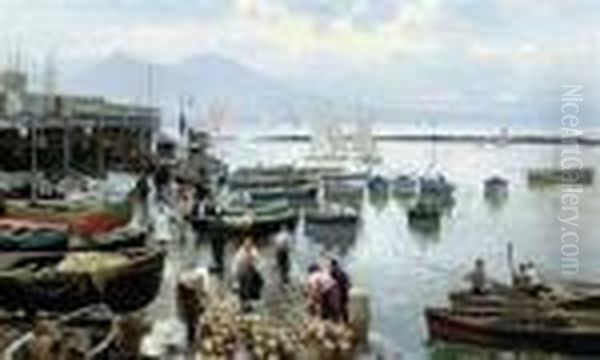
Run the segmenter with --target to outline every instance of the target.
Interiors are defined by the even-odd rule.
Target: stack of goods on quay
[[[314,318],[305,318],[299,321],[283,321],[261,313],[243,314],[235,300],[226,300],[210,306],[200,320],[200,335],[198,343],[198,351],[203,357],[212,358],[232,358],[237,354],[245,354],[258,359],[284,359],[288,358],[307,359],[346,359],[353,358],[356,353],[357,347],[356,338],[349,325],[331,322]]]

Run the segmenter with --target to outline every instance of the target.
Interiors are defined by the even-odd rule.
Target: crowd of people
[[[348,301],[351,284],[350,278],[336,259],[325,257],[320,261],[310,266],[303,285],[308,301],[310,314],[326,320],[343,321],[348,321]],[[251,312],[253,303],[261,299],[265,281],[263,263],[257,247],[251,237],[247,237],[242,240],[231,261],[231,278],[243,309]],[[294,244],[294,237],[291,231],[286,226],[282,226],[279,232],[273,237],[272,242],[274,253],[275,272],[283,288],[291,283],[292,251]],[[199,218],[210,216],[217,221],[222,220],[222,212],[214,198],[204,189],[195,189],[194,200],[189,212],[190,218]],[[226,245],[230,239],[225,239],[223,232],[216,231],[209,233],[209,238],[213,261],[210,271],[223,279],[227,279],[226,252]],[[169,203],[170,184],[170,176],[166,170],[159,168],[153,174],[153,184],[156,190],[155,196],[159,204]],[[138,184],[138,193],[142,199],[147,198],[150,194],[148,180],[152,174],[148,174]]]
[[[348,309],[349,294],[352,284],[349,276],[336,259],[325,257],[317,264],[309,265],[307,276],[303,286],[308,300],[308,310],[311,315],[319,317],[324,320],[339,321],[347,322],[349,318]],[[261,272],[260,258],[258,250],[250,238],[246,238],[233,257],[232,272],[242,307],[246,311],[251,310],[251,303],[261,299],[262,290],[265,284],[264,278]],[[290,281],[291,260],[290,255],[292,237],[289,232],[284,229],[274,237],[275,261],[278,275],[282,285],[287,285]]]

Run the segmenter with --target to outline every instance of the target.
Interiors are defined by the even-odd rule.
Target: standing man
[[[264,285],[264,281],[258,267],[259,257],[257,248],[254,245],[252,239],[246,238],[236,254],[233,261],[233,274],[238,284],[238,291],[243,311],[247,312],[252,310],[250,302],[260,300],[262,289]]]
[[[278,270],[282,284],[285,285],[289,283],[290,263],[290,252],[292,244],[292,236],[290,232],[284,224],[274,239],[276,260]]]
[[[210,201],[207,211],[207,215],[213,215],[215,220],[214,222],[215,228],[211,231],[210,236],[211,249],[212,251],[214,266],[212,270],[220,276],[223,275],[224,269],[225,248],[226,244],[226,238],[223,233],[224,226],[223,213],[222,209],[214,201]]]
[[[336,282],[339,291],[340,309],[341,317],[344,322],[349,322],[349,313],[348,309],[349,295],[352,284],[349,275],[344,271],[339,263],[336,259],[331,259],[330,264],[330,272],[332,277]]]

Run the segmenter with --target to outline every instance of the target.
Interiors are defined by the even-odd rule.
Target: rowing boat
[[[457,310],[442,308],[427,308],[425,313],[430,339],[434,341],[442,341],[513,350],[518,349],[535,349],[555,353],[585,355],[600,355],[600,320],[592,314],[581,314],[576,317],[560,314],[547,314],[540,312],[522,317],[510,316],[502,312],[478,309],[471,310],[463,309]]]

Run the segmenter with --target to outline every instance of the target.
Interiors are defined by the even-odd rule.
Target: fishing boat
[[[282,200],[286,200],[294,203],[315,201],[318,190],[318,183],[313,173],[289,166],[265,167],[260,166],[252,168],[241,168],[234,172],[227,180],[228,190],[235,192],[241,192],[246,193],[250,200],[254,202],[268,202]]]
[[[494,176],[485,180],[484,185],[484,194],[485,198],[492,199],[499,199],[504,198],[508,196],[509,186],[509,181],[499,176]]]
[[[241,168],[232,173],[227,180],[230,190],[245,190],[267,188],[301,186],[313,182],[313,175],[311,172],[298,169],[291,166],[285,166],[265,167],[259,166],[257,167]]]
[[[389,192],[389,183],[387,179],[380,175],[376,175],[368,180],[367,186],[369,193],[372,197],[384,198],[388,196]]]
[[[514,314],[510,315],[499,311],[480,309],[468,309],[426,308],[425,315],[430,339],[434,341],[441,341],[512,350],[519,349],[540,350],[555,353],[585,355],[600,355],[600,320],[596,314],[591,312],[578,314],[570,313],[562,315],[556,314],[549,314],[541,311],[524,313],[520,316]]]
[[[540,302],[540,299],[529,295],[507,286],[495,289],[485,294],[475,294],[471,291],[465,290],[454,291],[449,293],[448,298],[453,309],[472,308],[505,309],[515,302],[515,296],[521,305],[533,305]],[[549,286],[544,297],[545,304],[550,304],[557,309],[576,311],[583,311],[600,310],[600,295],[597,291],[584,291],[568,289],[554,284]]]
[[[71,232],[80,236],[89,237],[96,235],[108,233],[116,229],[124,226],[130,221],[132,214],[132,207],[129,199],[113,202],[93,202],[39,201],[35,204],[31,204],[27,202],[15,201],[7,201],[6,208],[6,212],[1,219],[14,220],[22,220],[36,222],[50,223],[68,227]]]
[[[67,248],[69,241],[69,236],[66,226],[62,226],[49,223],[40,223],[21,220],[14,220],[0,219],[0,251],[4,252],[11,251],[40,251],[63,250]]]
[[[316,183],[308,183],[300,185],[277,187],[254,189],[247,191],[248,195],[253,202],[269,202],[281,200],[286,200],[292,203],[298,203],[315,201],[318,193],[318,184]]]
[[[162,279],[164,251],[144,248],[113,253],[92,251],[57,251],[29,254],[20,261],[0,271],[0,307],[10,311],[23,310],[30,312],[42,311],[62,313],[69,312],[95,304],[106,304],[114,313],[123,313],[138,310],[149,304],[157,295]]]
[[[128,248],[139,248],[145,246],[148,235],[146,231],[136,228],[124,227],[106,234],[97,235],[90,238],[84,239],[80,247],[84,248],[98,250],[118,250]]]
[[[432,202],[422,201],[420,198],[417,203],[408,210],[408,222],[409,226],[416,229],[431,230],[438,230],[441,224],[442,209],[436,203]]]
[[[418,181],[414,177],[407,175],[400,175],[394,179],[392,183],[392,191],[395,197],[402,198],[412,197],[417,196],[419,189]]]
[[[197,231],[212,232],[223,232],[229,235],[251,235],[259,237],[277,232],[284,226],[290,228],[296,224],[298,218],[297,213],[290,205],[287,201],[274,201],[269,203],[254,203],[243,205],[231,205],[224,207],[219,215],[215,214],[207,214],[203,216],[192,219],[192,223]]]
[[[363,199],[364,191],[365,188],[363,183],[359,181],[347,180],[338,180],[328,179],[322,181],[322,196],[320,196],[319,201],[327,201],[335,203],[344,203],[355,207],[359,207]]]
[[[581,185],[588,186],[593,184],[594,180],[595,172],[593,168],[583,167],[585,168],[576,168],[558,169],[552,168],[530,169],[528,173],[528,182],[530,186],[548,186],[565,184],[568,185]]]
[[[360,221],[360,215],[354,208],[337,204],[330,203],[325,205],[313,208],[309,208],[304,211],[304,218],[307,224],[329,225],[350,226],[354,226]]]
[[[430,176],[422,176],[419,180],[419,201],[425,203],[432,203],[431,208],[441,207],[444,208],[448,208],[453,206],[455,202],[454,196],[455,186],[449,182],[444,175],[440,174],[432,177]]]

